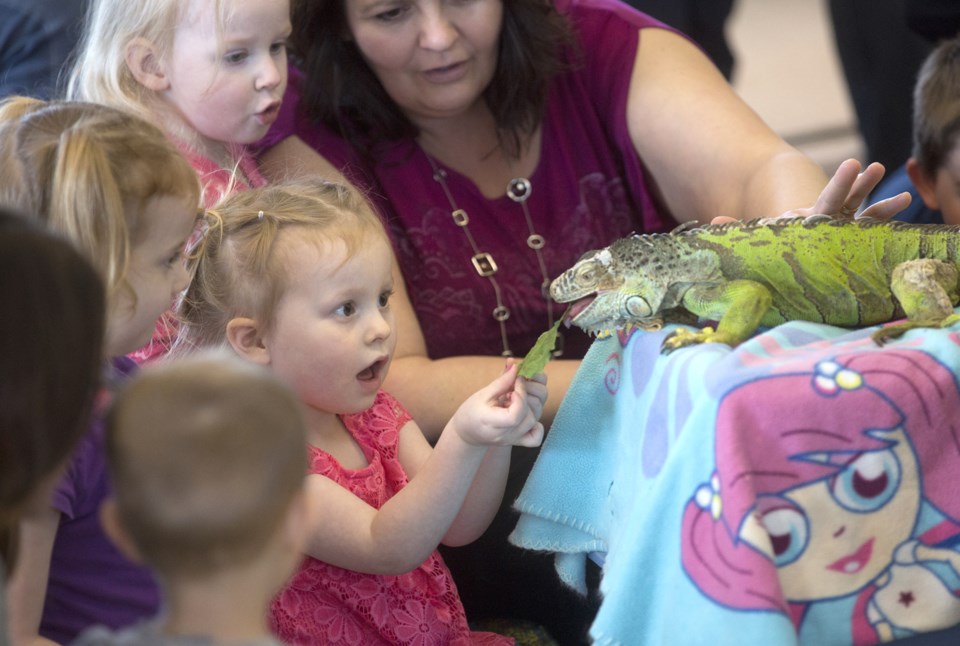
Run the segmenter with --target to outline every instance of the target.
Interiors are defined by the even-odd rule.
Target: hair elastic
[[[261,209],[258,213],[257,217],[258,221],[263,221],[264,217],[264,213]]]

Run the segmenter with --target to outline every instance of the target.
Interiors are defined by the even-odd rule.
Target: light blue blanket
[[[956,330],[916,330],[881,348],[862,332],[797,321],[760,334],[735,350],[712,343],[660,355],[660,345],[666,332],[623,334],[596,341],[582,364],[515,507],[522,513],[510,541],[525,548],[555,552],[558,575],[569,585],[582,591],[587,557],[603,562],[602,603],[590,633],[597,644],[871,644],[960,622],[960,414],[960,343]]]

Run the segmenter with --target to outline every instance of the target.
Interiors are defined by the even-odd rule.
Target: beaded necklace
[[[510,309],[504,304],[500,287],[496,279],[499,268],[491,253],[482,251],[469,229],[469,216],[465,210],[459,207],[446,181],[447,171],[439,166],[432,156],[426,154],[433,171],[433,179],[441,186],[451,209],[451,217],[455,225],[464,232],[473,253],[471,260],[473,266],[478,275],[487,279],[494,291],[496,306],[490,314],[499,326],[504,358],[515,356],[510,347],[505,323],[511,316]],[[520,205],[529,233],[525,243],[535,253],[542,278],[541,293],[547,304],[548,328],[554,327],[554,319],[549,292],[550,281],[542,251],[546,244],[545,239],[535,230],[527,203],[532,191],[532,185],[528,178],[518,177],[510,180],[507,185],[506,194],[512,201]],[[553,356],[558,357],[562,355],[563,341],[559,334]]]

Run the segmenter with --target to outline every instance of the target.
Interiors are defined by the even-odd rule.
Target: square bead
[[[474,266],[478,274],[483,277],[488,277],[496,274],[498,268],[492,256],[488,253],[482,252],[474,255],[471,259]]]

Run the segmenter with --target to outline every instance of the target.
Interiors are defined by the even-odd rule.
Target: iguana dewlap
[[[871,326],[905,317],[909,320],[881,328],[872,337],[879,343],[917,327],[941,327],[957,320],[952,309],[960,298],[960,227],[813,216],[809,218],[758,220],[680,230],[667,234],[635,235],[619,240],[605,249],[586,253],[576,264],[552,282],[550,293],[556,302],[576,302],[569,315],[575,325],[597,335],[634,324],[647,329],[671,322],[687,322],[692,316],[719,322],[715,330],[709,327],[693,332],[682,329],[664,341],[665,350],[703,342],[719,342],[735,345],[749,337],[760,325],[773,326],[791,320],[820,322],[843,327]]]

